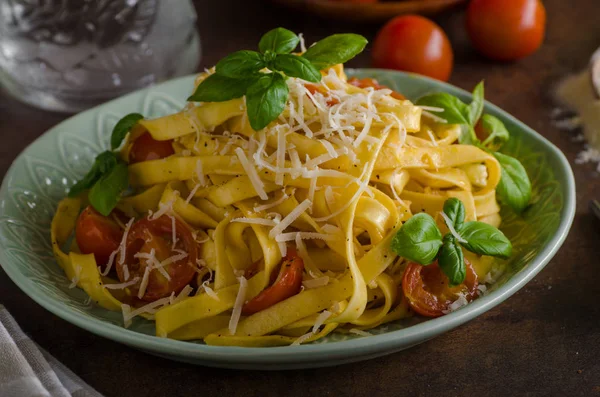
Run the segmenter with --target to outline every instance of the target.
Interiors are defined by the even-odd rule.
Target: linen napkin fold
[[[102,397],[102,396],[47,352],[41,348],[23,332],[4,306],[0,305],[0,396],[5,397]]]

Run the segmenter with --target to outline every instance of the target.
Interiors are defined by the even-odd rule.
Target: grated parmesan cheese
[[[254,224],[273,227],[277,225],[273,220],[261,218],[254,218],[240,217],[242,218],[237,218],[231,219],[231,222],[237,222],[241,223]]]
[[[138,290],[138,294],[137,296],[140,300],[145,294],[145,292],[148,285],[150,270],[150,266],[146,266],[143,277]]]
[[[238,323],[241,315],[242,307],[246,299],[246,295],[248,286],[247,281],[244,276],[238,277],[239,285],[239,289],[237,294],[229,324],[229,331],[231,335],[235,335],[237,328]]]
[[[448,306],[448,310],[442,310],[443,313],[446,314],[457,310],[467,305],[469,302],[466,297],[466,293],[462,293],[458,292],[458,298]]]
[[[446,214],[442,211],[441,210],[440,214],[443,219],[444,219],[445,223],[449,230],[452,235],[456,238],[458,242],[463,243],[467,243],[467,241],[460,236],[455,229],[452,224],[452,222]]]
[[[311,332],[308,333],[303,335],[299,337],[291,344],[292,346],[299,345],[300,345],[305,342],[313,336],[313,333]]]
[[[276,235],[275,241],[280,242],[294,241],[298,241],[298,239],[314,239],[327,240],[332,241],[330,240],[335,240],[335,236],[328,234],[313,232],[290,232],[286,233],[281,233]]]
[[[329,310],[325,310],[319,314],[312,329],[312,333],[315,334],[317,333],[319,329],[332,314]]]
[[[284,257],[287,255],[287,246],[285,242],[277,242],[279,250],[280,250],[280,254],[283,258]]]
[[[108,284],[104,284],[103,288],[112,289],[124,289],[131,286],[135,284],[140,280],[139,277],[136,277],[130,281],[122,283]]]
[[[254,212],[261,212],[270,209],[279,205],[285,201],[290,197],[285,192],[280,198],[275,201],[271,203],[258,206],[254,206]],[[294,191],[292,191],[292,196],[294,193]]]
[[[273,239],[280,234],[298,218],[303,213],[310,207],[312,206],[312,202],[310,200],[306,199],[290,212],[286,217],[282,219],[280,223],[273,227],[269,233],[269,237]]]
[[[126,243],[129,231],[131,227],[135,220],[135,218],[131,218],[126,225],[124,231],[123,235],[118,248],[109,256],[109,262],[108,262],[104,272],[101,273],[102,276],[106,276],[110,271],[113,265],[115,257],[120,252],[119,262],[124,264],[126,255]]]
[[[241,164],[249,178],[256,192],[262,200],[267,200],[268,197],[264,189],[264,184],[258,175],[256,169],[250,163],[244,152],[242,148],[236,148],[235,151],[239,159]]]
[[[220,301],[220,299],[214,290],[208,285],[210,281],[211,280],[205,280],[200,287],[200,289],[203,289],[209,297],[210,297],[216,300],[216,301]]]
[[[302,282],[303,286],[307,289],[311,289],[316,288],[323,287],[329,284],[329,280],[330,280],[329,276],[322,276],[322,277],[311,279],[313,280],[305,280]]]
[[[124,264],[122,267],[124,277],[125,281],[129,280],[130,276],[129,269],[128,270],[128,265]]]
[[[75,269],[75,274],[73,278],[71,280],[71,284],[67,287],[70,289],[72,289],[76,287],[80,280],[82,268],[81,266],[77,266]]]
[[[366,331],[354,328],[353,328],[348,331],[349,333],[367,337],[368,336],[372,336],[374,335]]]

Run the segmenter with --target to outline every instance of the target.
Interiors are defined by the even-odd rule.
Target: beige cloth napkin
[[[0,396],[5,397],[103,397],[47,352],[41,348],[22,331],[14,319],[2,305],[0,305]]]

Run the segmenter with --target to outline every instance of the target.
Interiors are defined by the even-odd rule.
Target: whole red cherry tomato
[[[375,39],[372,54],[374,67],[395,69],[422,74],[445,82],[449,79],[453,66],[453,51],[450,43],[445,33],[437,24],[426,18],[414,15],[396,17],[386,24],[378,33]]]
[[[520,59],[536,51],[540,46],[544,38],[545,32],[546,12],[541,0],[471,0],[467,12],[467,30],[473,45],[480,53],[493,60],[508,61]]]

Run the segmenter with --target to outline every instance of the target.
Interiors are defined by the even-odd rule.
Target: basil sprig
[[[500,201],[519,213],[527,207],[531,196],[531,184],[525,169],[517,159],[497,152],[510,137],[508,130],[498,118],[488,114],[483,114],[484,102],[484,85],[482,81],[473,90],[473,99],[470,104],[466,104],[456,97],[446,93],[435,93],[424,96],[417,100],[416,105],[436,107],[443,109],[438,115],[450,124],[460,124],[463,130],[458,143],[474,145],[491,153],[499,161],[501,168],[501,178],[497,191],[497,195]]]
[[[75,197],[89,189],[88,198],[90,203],[98,212],[107,217],[115,207],[122,194],[129,186],[129,181],[127,164],[121,160],[115,150],[120,147],[127,134],[143,117],[141,114],[133,113],[125,116],[116,123],[111,135],[111,147],[112,151],[106,151],[99,154],[96,158],[91,168],[83,178],[70,188],[68,195],[70,197]]]
[[[292,54],[301,40],[295,33],[283,28],[276,28],[266,33],[261,39],[258,46],[259,51],[244,50],[235,52],[220,60],[215,67],[215,73],[204,79],[187,101],[197,102],[222,102],[246,96],[248,119],[252,128],[258,130],[264,128],[282,113],[289,95],[286,78],[293,77],[315,83],[320,82],[322,77],[320,71],[330,66],[350,60],[364,49],[368,41],[363,37],[355,34],[337,34],[326,38],[318,42],[301,55]]]
[[[434,261],[442,244],[442,235],[434,220],[429,214],[423,213],[419,213],[410,218],[399,230],[394,237],[391,244],[392,249],[399,255],[405,258],[422,265],[428,265]]]
[[[392,250],[400,256],[422,265],[428,265],[437,259],[442,272],[448,277],[450,284],[455,285],[463,283],[466,276],[466,268],[462,248],[480,255],[485,255],[503,258],[508,258],[512,250],[512,245],[506,236],[499,230],[493,226],[485,223],[476,221],[464,222],[465,214],[464,204],[458,198],[448,198],[444,204],[443,211],[450,224],[447,223],[448,229],[453,228],[460,239],[451,232],[443,236],[434,219],[429,214],[421,213],[415,215],[405,222],[394,237],[391,243]]]

